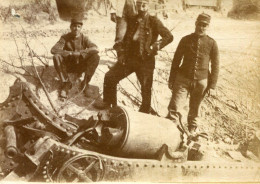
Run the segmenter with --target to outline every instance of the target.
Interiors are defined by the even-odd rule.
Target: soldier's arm
[[[154,19],[156,28],[159,34],[159,35],[163,38],[156,43],[158,43],[158,47],[159,51],[161,49],[173,41],[173,37],[172,33],[167,29],[159,19],[155,17]]]
[[[89,54],[94,54],[99,52],[99,50],[96,44],[91,41],[88,37],[84,36],[83,35],[83,40],[84,44],[86,47],[85,49],[80,51],[80,55],[83,57],[85,57]]]
[[[65,57],[71,54],[71,52],[69,51],[63,50],[65,45],[65,41],[66,42],[64,37],[62,36],[58,42],[52,47],[51,52],[53,55],[58,54]]]
[[[217,83],[219,72],[219,52],[217,44],[215,40],[214,40],[210,55],[211,61],[211,73],[209,77],[209,81],[208,85],[209,84],[208,88],[213,89],[215,88]]]
[[[172,84],[175,80],[176,76],[180,66],[179,66],[181,62],[184,55],[184,39],[182,38],[178,46],[177,47],[176,51],[174,55],[171,68],[170,73],[169,80],[169,84]]]

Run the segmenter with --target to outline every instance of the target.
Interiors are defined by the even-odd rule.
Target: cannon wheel
[[[103,179],[104,173],[104,165],[102,161],[99,157],[92,155],[80,155],[72,158],[65,162],[61,168],[57,175],[57,182],[95,182],[100,181]]]

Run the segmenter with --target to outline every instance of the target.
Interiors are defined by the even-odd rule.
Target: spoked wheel
[[[101,181],[103,177],[104,173],[104,166],[101,159],[99,157],[92,155],[80,155],[72,158],[65,162],[58,173],[57,178],[57,182],[94,182]]]

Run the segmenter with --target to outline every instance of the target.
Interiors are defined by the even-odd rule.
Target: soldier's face
[[[209,25],[205,23],[201,22],[196,22],[195,26],[196,24],[195,32],[196,34],[202,36],[207,34],[207,32]]]
[[[82,25],[80,24],[72,24],[70,27],[72,35],[76,37],[79,36],[82,28]]]
[[[136,6],[137,4],[137,10],[139,15],[143,15],[146,14],[149,8],[149,4],[146,2],[137,2]]]

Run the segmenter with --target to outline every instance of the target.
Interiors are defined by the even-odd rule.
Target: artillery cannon
[[[250,181],[259,176],[260,169],[258,165],[249,165],[237,163],[210,163],[191,161],[187,160],[189,155],[199,156],[199,144],[194,142],[185,143],[183,133],[180,128],[167,119],[137,112],[121,107],[117,107],[102,111],[91,117],[87,120],[75,121],[69,121],[57,116],[46,108],[34,94],[27,84],[18,80],[10,90],[10,94],[8,98],[4,103],[0,104],[0,109],[1,121],[4,122],[4,127],[6,138],[6,147],[5,154],[6,156],[2,162],[2,171],[7,181],[14,180],[36,181],[47,182],[73,182],[77,181],[81,182],[106,181],[147,181],[158,182],[187,181],[193,176],[200,176],[200,180],[195,181],[209,181],[213,175],[221,177],[219,181]]]

